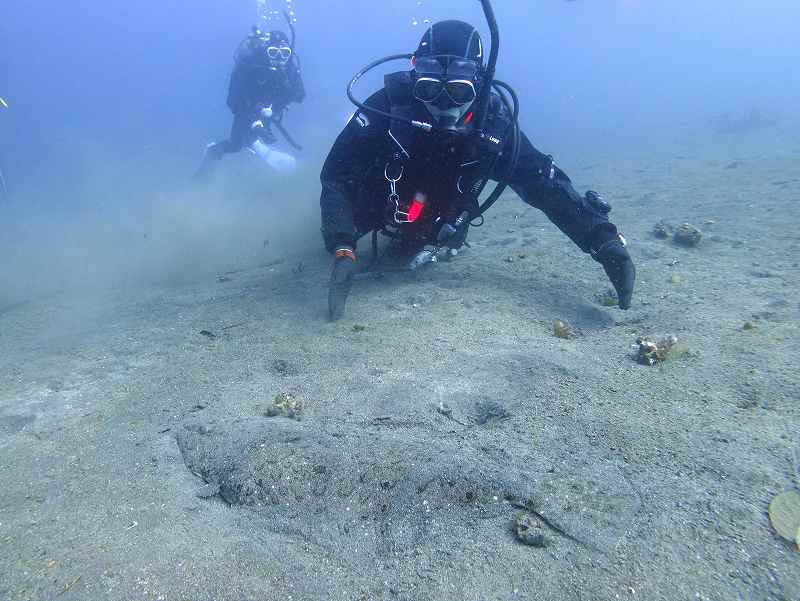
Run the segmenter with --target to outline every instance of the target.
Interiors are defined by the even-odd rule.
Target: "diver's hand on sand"
[[[618,295],[620,308],[626,310],[630,307],[635,281],[635,268],[632,260],[622,240],[617,239],[606,243],[594,254],[594,258],[601,264],[614,287]]]
[[[329,293],[329,313],[331,321],[336,321],[340,319],[344,316],[345,306],[352,284],[356,269],[356,257],[352,248],[343,246],[336,249],[334,266],[331,278]]]
[[[446,246],[449,248],[458,250],[465,244],[469,226],[469,212],[464,212],[455,220],[454,224],[444,223],[439,231],[437,238],[437,244],[440,246]]]

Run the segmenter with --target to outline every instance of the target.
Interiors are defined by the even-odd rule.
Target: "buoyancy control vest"
[[[385,225],[398,231],[400,235],[414,234],[421,242],[431,243],[430,237],[436,235],[435,224],[452,221],[465,211],[472,215],[478,215],[479,197],[505,149],[505,139],[509,121],[503,113],[502,103],[495,96],[490,105],[490,115],[483,132],[477,131],[463,133],[427,132],[411,126],[417,104],[413,97],[413,80],[410,72],[404,71],[386,75],[384,85],[389,104],[389,112],[394,118],[389,121],[386,133],[391,151],[384,168],[388,191],[385,215]],[[417,179],[428,182],[435,181],[434,190],[403,190],[401,184],[404,180]],[[468,113],[464,121],[469,124],[473,117]]]

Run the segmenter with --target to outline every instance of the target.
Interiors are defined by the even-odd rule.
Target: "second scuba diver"
[[[465,243],[470,224],[481,225],[483,212],[497,200],[507,184],[528,204],[539,209],[581,249],[602,265],[618,295],[620,309],[630,308],[636,272],[624,239],[609,218],[610,205],[596,192],[578,195],[566,174],[554,164],[553,159],[534,148],[518,126],[519,103],[512,87],[493,79],[499,44],[497,29],[489,0],[481,0],[493,35],[491,54],[487,65],[480,35],[470,24],[453,20],[438,22],[428,29],[414,54],[389,56],[366,67],[352,81],[347,93],[359,109],[337,139],[322,169],[321,220],[325,246],[335,257],[329,296],[330,318],[341,319],[356,270],[356,248],[358,239],[372,231],[374,252],[378,230],[415,254],[410,268],[435,260],[438,253],[446,248],[452,255]],[[384,87],[361,104],[351,92],[357,81],[368,71],[383,63],[400,58],[411,58],[412,70],[387,75]],[[500,182],[492,195],[481,205],[478,198],[489,180]]]
[[[203,161],[195,177],[201,177],[209,173],[215,163],[225,155],[247,148],[278,172],[287,172],[294,169],[297,160],[291,155],[277,150],[273,147],[277,140],[272,130],[273,126],[280,131],[291,145],[300,149],[283,128],[282,122],[285,111],[291,103],[300,103],[306,98],[298,60],[294,50],[294,30],[287,16],[292,32],[292,41],[280,29],[264,33],[254,26],[252,33],[240,44],[235,55],[235,64],[230,80],[227,102],[234,119],[229,139],[211,144],[207,147]]]

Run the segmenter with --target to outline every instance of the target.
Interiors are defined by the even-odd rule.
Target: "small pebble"
[[[558,319],[553,322],[554,333],[556,337],[564,339],[568,339],[573,337],[573,333],[568,323]]]

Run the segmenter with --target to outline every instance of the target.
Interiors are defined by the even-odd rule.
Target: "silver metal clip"
[[[396,178],[391,177],[388,172],[389,168],[388,162],[385,168],[385,177],[389,183],[390,187],[390,192],[388,196],[388,201],[394,205],[394,211],[393,218],[396,224],[409,223],[411,222],[409,213],[401,210],[400,205],[400,197],[397,191],[397,182],[401,180],[404,173],[404,166],[401,165],[400,172]]]

